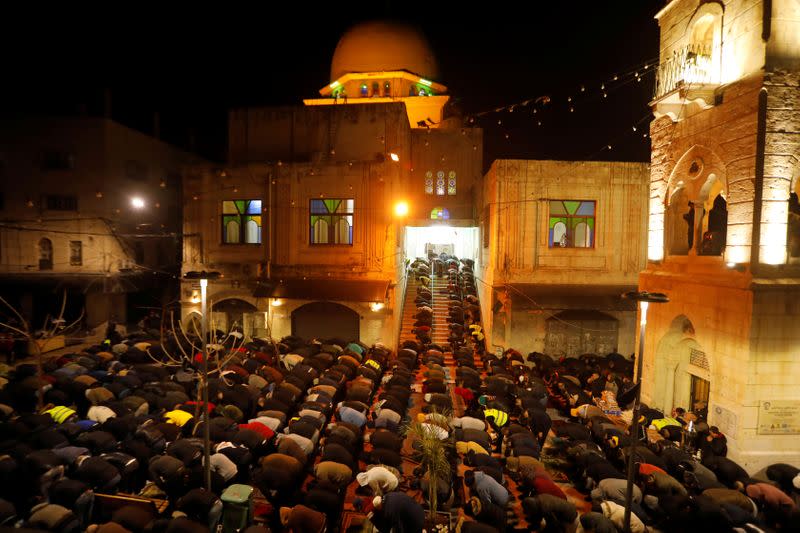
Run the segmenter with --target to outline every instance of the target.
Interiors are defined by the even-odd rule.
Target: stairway
[[[435,275],[431,275],[432,306],[433,310],[432,342],[446,348],[448,344],[449,331],[447,319],[449,315],[448,296],[447,290],[448,280],[447,276]]]

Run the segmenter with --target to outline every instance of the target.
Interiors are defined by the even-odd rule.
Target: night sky
[[[6,54],[6,82],[1,102],[3,114],[33,113],[102,115],[104,88],[111,87],[114,120],[151,134],[154,110],[160,112],[162,139],[187,148],[190,128],[195,133],[196,152],[216,162],[225,160],[226,113],[231,107],[300,104],[303,97],[313,97],[328,81],[331,58],[338,39],[349,26],[365,19],[388,18],[418,25],[427,36],[438,59],[441,80],[467,116],[547,95],[552,101],[532,114],[533,105],[481,115],[475,122],[485,129],[486,162],[502,157],[649,161],[649,140],[641,135],[647,128],[654,75],[640,68],[658,57],[658,27],[653,15],[666,3],[662,0],[630,0],[598,2],[485,2],[474,9],[464,2],[440,4],[381,2],[371,4],[297,3],[296,7],[228,7],[222,12],[203,11],[180,13],[108,13],[102,22],[86,18],[78,23],[43,25],[12,43],[5,37],[6,50],[26,52]],[[614,74],[631,73],[641,69],[641,83],[631,75],[620,88],[608,83]],[[607,84],[607,99],[602,96],[601,83]]]

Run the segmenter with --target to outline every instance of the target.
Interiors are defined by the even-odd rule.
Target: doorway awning
[[[495,291],[502,291],[507,288],[512,300],[512,305],[523,308],[560,310],[569,309],[586,309],[620,311],[636,311],[636,302],[621,298],[622,293],[637,290],[636,285],[587,285],[549,284],[515,283],[504,286],[496,286]]]
[[[361,302],[384,302],[390,284],[388,280],[319,279],[309,279],[295,278],[260,282],[252,294],[257,297],[293,299]]]

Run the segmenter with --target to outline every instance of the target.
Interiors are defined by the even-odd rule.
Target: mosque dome
[[[358,24],[350,28],[340,39],[335,50],[331,66],[331,82],[347,73],[391,71],[405,70],[427,79],[436,80],[438,76],[438,69],[435,57],[427,40],[420,30],[409,25],[386,21],[372,21]]]

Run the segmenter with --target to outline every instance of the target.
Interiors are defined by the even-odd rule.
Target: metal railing
[[[654,98],[657,99],[674,90],[682,84],[706,84],[718,82],[718,76],[713,65],[713,48],[707,45],[697,44],[691,44],[674,51],[668,58],[661,62],[657,69]]]

